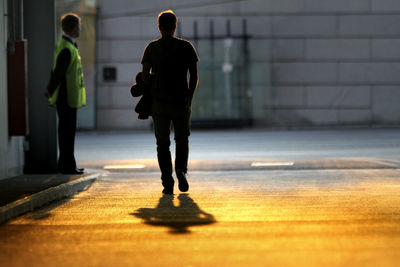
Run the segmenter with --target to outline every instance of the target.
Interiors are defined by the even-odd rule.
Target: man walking
[[[83,169],[77,169],[74,153],[74,146],[77,118],[77,109],[86,104],[86,96],[83,78],[82,66],[79,53],[77,46],[76,41],[80,34],[80,17],[72,12],[61,16],[61,24],[64,34],[57,44],[54,53],[54,58],[52,71],[50,81],[48,85],[46,95],[51,105],[56,105],[58,117],[58,140],[59,148],[58,171],[64,174],[83,174]]]
[[[187,171],[189,148],[191,104],[194,93],[198,83],[197,63],[198,59],[197,53],[190,42],[174,36],[177,24],[177,18],[172,10],[160,12],[158,19],[158,28],[162,37],[149,43],[145,49],[141,63],[143,67],[142,71],[144,83],[150,84],[152,99],[152,114],[155,134],[157,145],[157,154],[164,194],[173,194],[174,182],[172,175],[172,163],[170,149],[170,128],[172,123],[174,131],[174,135],[176,146],[175,171],[179,186],[180,191],[185,192],[189,191],[189,185],[187,181]],[[188,71],[190,75],[188,84]]]

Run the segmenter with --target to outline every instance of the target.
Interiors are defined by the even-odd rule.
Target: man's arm
[[[150,82],[150,71],[151,67],[150,64],[146,63],[142,63],[142,78],[145,84],[149,84]]]
[[[63,49],[58,56],[55,69],[51,73],[51,75],[49,83],[47,87],[47,91],[45,92],[45,96],[50,98],[56,89],[65,78],[65,75],[70,62],[71,54],[69,50],[67,49]]]
[[[193,62],[189,67],[189,72],[190,76],[189,81],[189,94],[191,101],[193,98],[193,96],[197,87],[198,83],[198,73],[197,62]]]

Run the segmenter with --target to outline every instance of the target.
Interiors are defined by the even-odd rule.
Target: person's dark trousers
[[[170,132],[171,122],[173,127],[176,146],[175,170],[180,170],[186,173],[187,171],[189,148],[190,124],[191,107],[189,101],[185,101],[185,103],[181,104],[164,103],[157,100],[153,100],[152,109],[152,114],[155,134],[157,145],[157,156],[160,169],[162,175],[161,177],[164,188],[173,185],[172,170],[172,163],[170,149]]]
[[[58,125],[58,137],[59,151],[58,170],[62,172],[67,172],[76,169],[76,163],[74,155],[74,146],[76,129],[77,117],[77,109],[69,107],[69,105],[65,103],[57,103]]]

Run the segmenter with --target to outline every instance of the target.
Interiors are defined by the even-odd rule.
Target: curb
[[[2,207],[0,207],[0,224],[1,224],[27,212],[31,211],[48,203],[68,197],[86,189],[101,175],[96,173],[97,174],[91,174],[85,177],[80,178],[67,183],[61,184],[57,186],[49,188],[39,192],[33,194],[22,199],[17,200]]]

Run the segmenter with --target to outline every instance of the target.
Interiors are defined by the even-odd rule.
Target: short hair
[[[66,33],[68,34],[72,32],[76,26],[80,24],[81,19],[77,14],[73,13],[67,13],[61,16],[61,22],[62,30]]]
[[[158,23],[160,28],[166,31],[171,31],[175,29],[176,28],[177,18],[175,14],[172,10],[165,10],[167,11],[162,11],[158,16]]]

